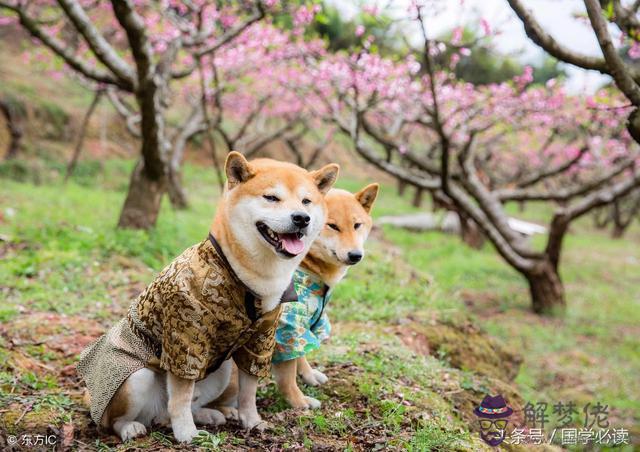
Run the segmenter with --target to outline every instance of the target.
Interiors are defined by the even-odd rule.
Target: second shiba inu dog
[[[298,270],[294,273],[294,283],[299,301],[284,305],[276,333],[276,348],[272,360],[273,364],[272,371],[280,391],[289,404],[295,408],[318,408],[320,404],[319,400],[304,395],[296,383],[296,375],[300,374],[304,382],[310,385],[318,385],[327,382],[327,377],[321,372],[311,367],[305,357],[307,353],[318,348],[321,342],[329,338],[330,326],[325,309],[332,289],[345,275],[348,267],[361,261],[364,255],[364,244],[372,227],[371,210],[379,189],[378,184],[371,184],[354,194],[338,189],[331,189],[325,198],[328,209],[328,218],[325,227],[313,244]]]
[[[143,434],[152,422],[170,422],[175,438],[181,442],[188,442],[198,433],[195,424],[223,424],[226,418],[219,411],[203,407],[228,387],[233,358],[239,369],[239,394],[236,414],[245,429],[263,428],[264,424],[257,411],[255,398],[258,377],[269,376],[272,356],[275,345],[275,328],[282,308],[280,304],[293,273],[325,223],[326,215],[325,193],[331,188],[338,174],[338,165],[332,164],[311,173],[292,164],[263,159],[248,162],[240,153],[229,153],[225,166],[227,184],[207,239],[185,251],[161,272],[132,305],[127,316],[83,352],[77,369],[88,387],[91,417],[99,426],[113,429],[124,441]]]

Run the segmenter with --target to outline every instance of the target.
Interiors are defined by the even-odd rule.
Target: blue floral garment
[[[316,275],[300,268],[294,273],[293,282],[298,298],[298,302],[291,302],[282,304],[283,309],[276,332],[276,348],[271,362],[277,363],[294,359],[303,356],[319,347],[321,343],[329,338],[331,327],[325,309],[330,297],[329,287]]]

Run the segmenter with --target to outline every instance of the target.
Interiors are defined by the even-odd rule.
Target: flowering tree
[[[310,13],[296,20],[294,32],[280,29],[264,21],[247,28],[234,39],[199,60],[197,71],[185,78],[180,93],[185,114],[182,123],[175,130],[172,150],[169,154],[168,185],[169,197],[175,207],[186,207],[187,198],[181,182],[181,169],[187,142],[197,135],[205,133],[216,167],[219,159],[215,144],[221,144],[225,153],[231,150],[238,150],[250,158],[273,142],[279,140],[288,143],[298,143],[312,132],[310,125],[313,121],[296,92],[288,88],[289,82],[298,80],[305,70],[304,59],[312,55],[321,56],[324,51],[324,43],[316,40],[305,41],[297,31],[312,17],[313,10],[306,6],[297,9]],[[110,99],[124,118],[132,133],[137,134],[135,125],[139,120],[139,115],[127,107],[112,89]]]
[[[249,2],[216,2],[201,0],[186,2],[171,0],[152,2],[138,2],[131,0],[114,0],[107,2],[97,2],[86,0],[46,0],[35,2],[26,2],[19,0],[0,0],[0,11],[6,15],[2,23],[6,25],[6,17],[12,17],[39,43],[54,55],[64,61],[66,67],[86,80],[108,89],[129,121],[129,128],[141,137],[141,157],[132,174],[128,192],[119,220],[119,227],[148,228],[155,224],[163,195],[166,190],[169,171],[169,157],[173,146],[179,143],[189,125],[190,117],[177,127],[178,133],[169,133],[168,112],[172,103],[172,91],[174,82],[188,78],[197,71],[199,62],[233,40],[249,27],[265,17],[266,9],[274,4],[273,0]]]
[[[510,82],[479,87],[456,80],[449,69],[436,67],[435,58],[445,45],[428,37],[424,7],[414,3],[411,14],[422,35],[422,47],[416,51],[419,61],[410,54],[397,63],[365,50],[357,54],[337,56],[317,63],[314,94],[323,104],[323,111],[352,141],[357,152],[366,160],[397,179],[431,193],[435,201],[460,214],[463,226],[476,227],[488,238],[505,261],[524,276],[529,283],[533,311],[546,314],[565,305],[565,295],[559,272],[562,243],[570,224],[588,212],[621,198],[640,185],[640,171],[635,170],[639,150],[621,124],[628,111],[619,99],[605,94],[586,99],[568,96],[554,80],[545,86],[531,87],[532,75],[530,69]],[[549,226],[548,241],[542,250],[535,249],[512,227],[504,205],[510,201],[529,202],[538,201],[554,203],[557,207]]]
[[[525,31],[531,40],[557,59],[585,69],[597,71],[611,76],[620,91],[634,107],[629,113],[627,126],[630,134],[640,143],[640,72],[637,65],[628,62],[622,57],[620,48],[616,47],[616,42],[629,47],[628,57],[633,60],[640,57],[640,20],[638,16],[640,1],[624,2],[620,0],[583,0],[589,22],[602,52],[601,57],[593,57],[567,47],[544,30],[531,11],[527,9],[522,0],[506,0],[523,23]]]

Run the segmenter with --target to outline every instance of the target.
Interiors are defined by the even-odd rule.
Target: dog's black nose
[[[310,221],[310,216],[307,214],[303,212],[294,212],[291,216],[293,224],[299,228],[303,228],[309,225]]]
[[[353,264],[357,263],[361,260],[363,256],[362,252],[358,251],[352,251],[348,252],[348,257],[349,263]]]

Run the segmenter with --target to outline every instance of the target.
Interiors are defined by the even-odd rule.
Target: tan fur
[[[291,360],[273,364],[272,369],[279,391],[291,407],[301,409],[309,408],[309,403],[297,384],[296,379],[297,360]]]
[[[112,423],[112,421],[124,415],[128,409],[128,404],[130,387],[127,385],[123,385],[122,389],[117,392],[107,408],[101,422],[103,428],[109,427]]]
[[[302,254],[288,261],[277,257],[273,251],[247,250],[238,234],[236,220],[231,213],[235,206],[248,198],[261,199],[265,192],[279,186],[285,193],[277,207],[281,210],[302,210],[323,222],[326,213],[325,194],[336,180],[340,168],[333,163],[311,173],[293,164],[266,159],[259,159],[249,162],[239,153],[233,152],[228,155],[225,165],[227,187],[220,201],[210,230],[214,234],[235,272],[245,284],[262,297],[264,312],[273,309],[290,280],[293,272],[302,259]],[[167,373],[166,384],[167,401],[164,394],[165,381],[158,378],[162,375],[145,368],[136,372],[125,381],[112,400],[101,422],[105,426],[111,426],[124,440],[146,434],[146,427],[154,420],[161,422],[171,422],[176,439],[181,442],[190,441],[196,433],[194,419],[217,419],[213,410],[195,407],[192,414],[192,398],[194,394],[194,382]],[[221,396],[226,403],[238,399],[238,412],[231,407],[223,411],[230,418],[233,413],[239,418],[244,428],[264,428],[264,424],[257,412],[255,400],[257,378],[236,369],[236,373],[228,390]],[[144,402],[158,394],[158,406]],[[303,205],[299,192],[312,201],[311,205]],[[322,225],[317,222],[314,237]],[[141,411],[152,418],[140,418]],[[308,244],[314,238],[306,238]]]
[[[327,224],[303,261],[301,265],[321,277],[325,283],[334,286],[340,280],[348,265],[340,260],[327,259],[325,254],[320,251],[322,239],[331,238],[336,240],[335,250],[340,257],[352,250],[361,246],[362,237],[367,238],[373,223],[370,214],[373,203],[377,196],[379,185],[375,183],[367,186],[355,194],[343,190],[333,189],[325,197],[328,210]],[[334,224],[340,229],[339,233],[327,225]],[[353,227],[357,223],[363,224],[358,230]]]
[[[207,407],[219,410],[227,418],[237,419],[237,398],[239,390],[238,369],[234,362],[232,364],[232,371],[229,384],[220,396],[214,401],[208,404]]]

